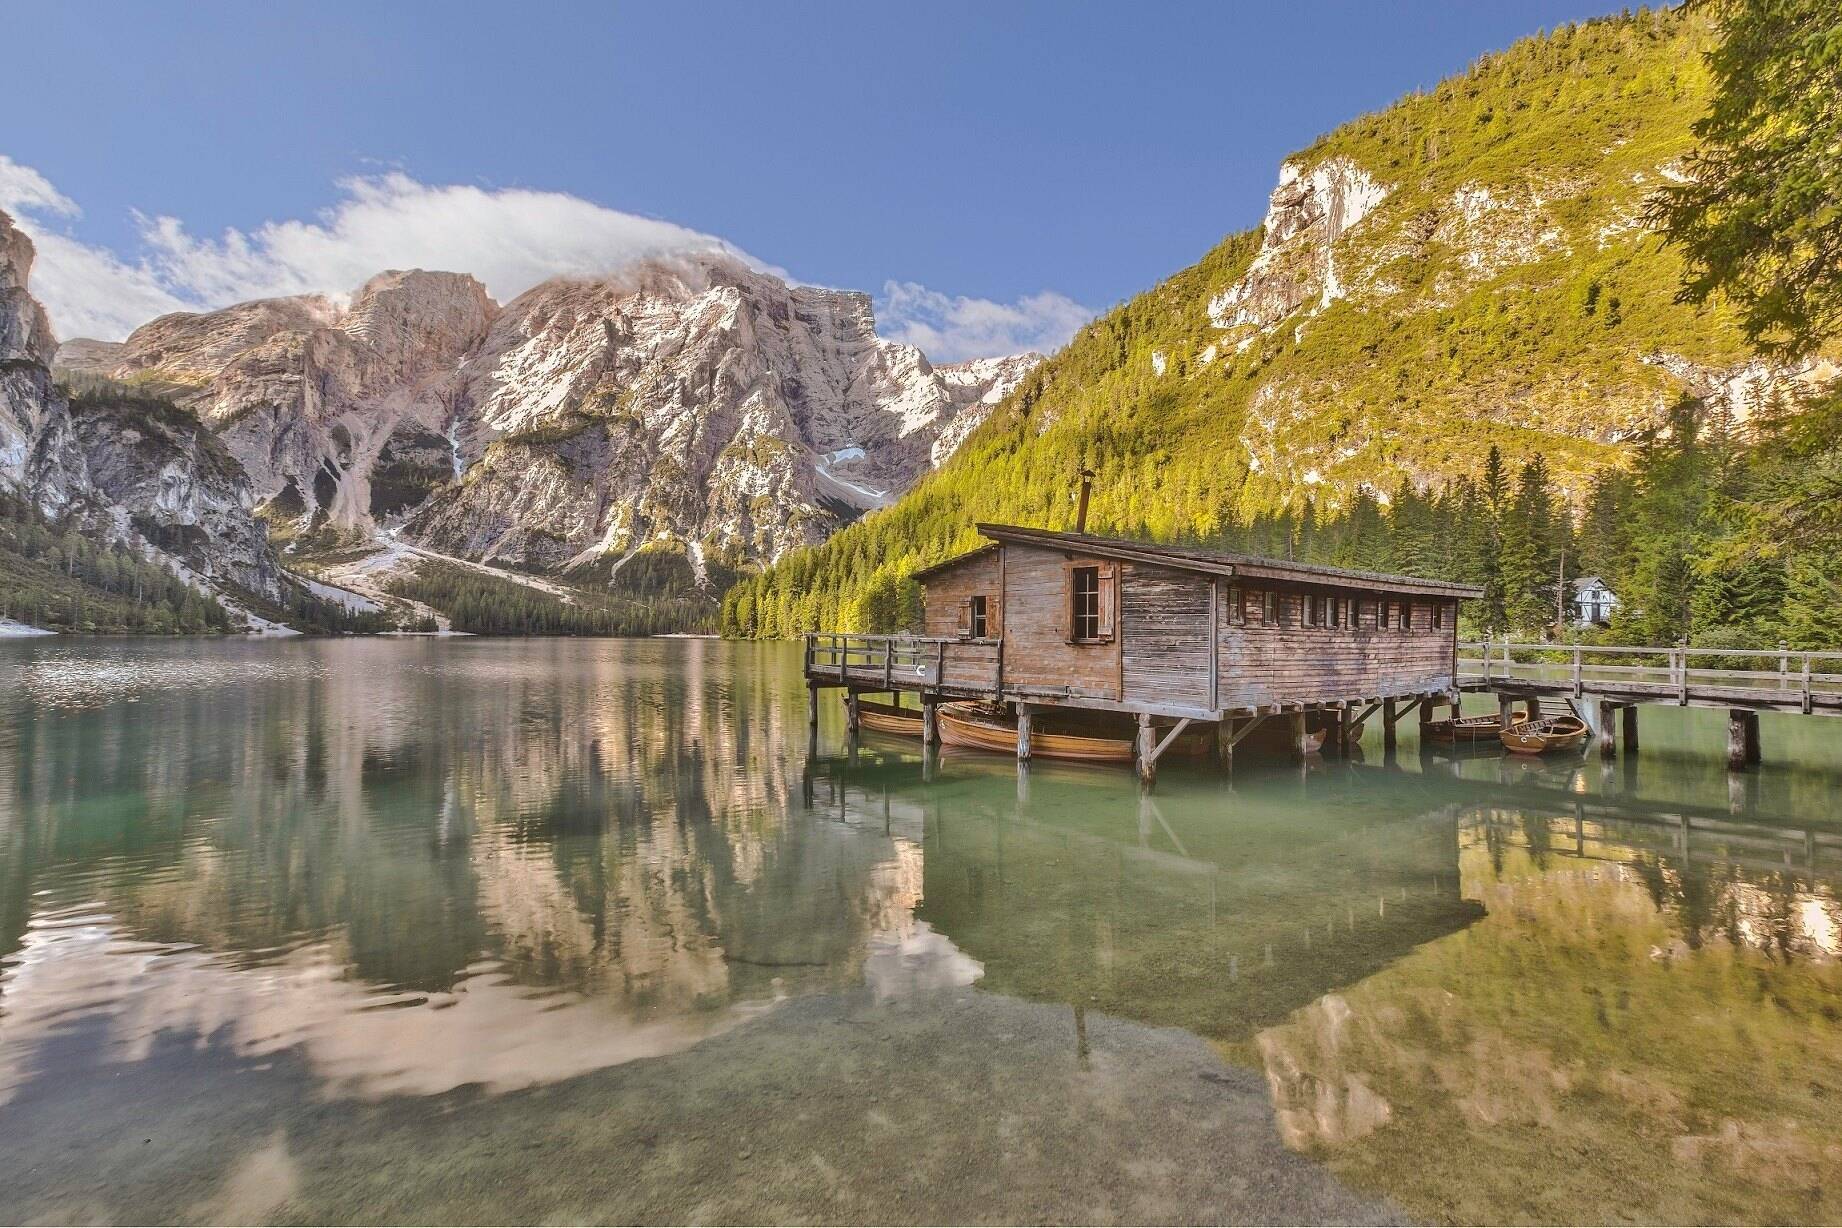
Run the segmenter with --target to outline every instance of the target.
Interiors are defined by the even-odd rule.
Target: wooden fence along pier
[[[1639,749],[1638,709],[1642,704],[1723,709],[1729,713],[1728,767],[1736,771],[1762,760],[1758,715],[1767,711],[1842,718],[1842,653],[1802,652],[1782,648],[1754,650],[1522,644],[1504,641],[1461,644],[1458,681],[1463,692],[1496,692],[1503,707],[1521,699],[1538,710],[1544,696],[1569,705],[1595,729],[1601,756],[1611,759],[1620,740],[1627,754]]]

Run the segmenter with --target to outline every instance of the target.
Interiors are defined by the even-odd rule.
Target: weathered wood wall
[[[1249,585],[1247,625],[1235,625],[1224,580],[1216,621],[1218,640],[1218,703],[1225,708],[1296,702],[1320,702],[1359,697],[1414,694],[1451,688],[1455,619],[1449,616],[1443,629],[1432,628],[1432,598],[1414,598],[1412,630],[1378,626],[1378,602],[1360,597],[1356,627],[1310,627],[1302,624],[1308,591],[1275,587],[1275,624],[1261,619],[1263,589]],[[1393,598],[1396,610],[1409,598]]]
[[[1121,582],[1120,613],[1122,670],[1126,702],[1209,709],[1211,699],[1208,630],[1210,625],[1212,576],[1138,564],[1126,564]]]
[[[1063,552],[1008,543],[1004,548],[1005,606],[1009,613],[1004,645],[1004,678],[1007,689],[1064,693],[1079,697],[1115,700],[1120,698],[1120,645],[1116,642],[1077,644],[1068,641],[1068,568],[1075,565],[1102,564],[1103,560],[1071,556]]]
[[[927,578],[924,599],[924,630],[929,636],[960,637],[960,602],[982,592],[988,599],[988,635],[1002,638],[1003,690],[1015,694],[1102,699],[1158,710],[1199,711],[1428,693],[1452,688],[1456,604],[1449,599],[1382,595],[1394,612],[1390,627],[1381,627],[1378,595],[1331,587],[1314,588],[1264,580],[1233,581],[1161,566],[1106,560],[1012,542]],[[1116,634],[1104,643],[1074,643],[1069,640],[1070,567],[1113,563],[1119,568]],[[998,647],[959,644],[948,655],[947,685],[992,686],[998,667]],[[1305,625],[1306,602],[1315,594],[1346,602],[1339,626]],[[1412,628],[1399,629],[1399,610],[1411,602]],[[1242,589],[1245,614],[1237,620],[1231,594]],[[1445,609],[1444,626],[1433,627],[1434,604]],[[1211,635],[1217,674],[1211,686]],[[1352,626],[1346,614],[1353,599],[1357,616]]]
[[[959,623],[961,602],[977,593],[988,598],[988,637],[995,638],[1003,634],[1003,601],[1001,581],[1001,550],[991,550],[929,576],[923,588],[923,633],[930,636],[956,636],[962,633]]]

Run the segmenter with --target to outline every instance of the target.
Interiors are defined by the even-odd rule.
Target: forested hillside
[[[1644,222],[1645,203],[1694,144],[1691,125],[1710,99],[1705,20],[1679,10],[1589,22],[1523,41],[1456,78],[1331,133],[1288,161],[1263,228],[1228,238],[1197,264],[1097,320],[1028,378],[948,464],[899,502],[732,589],[723,614],[727,633],[774,637],[820,627],[889,629],[912,619],[912,570],[974,544],[978,519],[1066,527],[1079,469],[1097,471],[1091,527],[1101,532],[1204,543],[1477,581],[1491,590],[1476,625],[1531,630],[1552,619],[1556,575],[1598,571],[1627,599],[1627,633],[1660,640],[1693,631],[1831,644],[1835,590],[1815,562],[1789,563],[1781,545],[1798,475],[1835,459],[1824,443],[1821,363],[1769,369],[1755,360],[1727,309],[1677,303],[1682,261]]]

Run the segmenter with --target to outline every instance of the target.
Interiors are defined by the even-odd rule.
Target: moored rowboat
[[[1432,741],[1446,743],[1495,742],[1504,730],[1500,712],[1469,717],[1432,722],[1426,728],[1426,737]],[[1519,710],[1512,714],[1511,727],[1528,722],[1527,712]]]
[[[922,715],[919,710],[904,708],[897,705],[865,700],[860,698],[857,703],[861,725],[864,729],[887,734],[918,738],[922,736]]]
[[[1584,742],[1589,732],[1584,722],[1573,716],[1558,716],[1519,723],[1501,731],[1501,739],[1505,748],[1512,752],[1524,754],[1540,754],[1554,750],[1575,748]]]
[[[1032,756],[1080,761],[1128,763],[1134,759],[1133,737],[1118,735],[1119,718],[1113,714],[1060,711],[1035,713],[1032,727],[1031,748]],[[941,740],[945,745],[1015,754],[1017,747],[1016,716],[1004,706],[962,701],[941,706],[937,712]],[[1182,734],[1170,753],[1184,755],[1206,754],[1208,743],[1205,728]]]

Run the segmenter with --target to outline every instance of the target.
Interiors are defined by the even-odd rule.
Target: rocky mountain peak
[[[26,362],[49,367],[56,352],[56,343],[47,317],[41,306],[27,293],[27,284],[36,253],[35,246],[26,234],[18,229],[9,215],[0,210],[0,362]]]
[[[370,279],[354,295],[350,306],[339,318],[336,326],[348,336],[369,346],[381,361],[380,377],[391,380],[411,378],[453,365],[482,339],[499,308],[479,281],[470,275],[419,270],[391,270]]]

